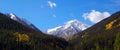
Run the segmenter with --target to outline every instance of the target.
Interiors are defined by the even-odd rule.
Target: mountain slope
[[[0,14],[0,50],[119,50],[120,48],[120,11],[116,13],[105,19],[83,31],[79,33],[74,35],[75,36],[70,37],[69,41],[67,41],[61,38],[58,38],[54,36],[43,34],[42,32],[38,31],[37,31],[22,24],[18,22],[13,20],[7,16],[1,13]],[[70,21],[70,24],[63,28],[70,28],[68,29],[70,29],[74,27],[75,27],[73,23],[73,26]],[[52,30],[60,29],[62,28],[61,26],[55,29]],[[77,25],[76,23],[75,25]],[[66,26],[65,24],[64,26]]]
[[[48,35],[41,33],[43,32],[37,31],[22,24],[18,22],[13,20],[7,16],[1,13],[0,14],[0,50],[57,50],[55,49],[60,50],[65,49],[68,44],[64,39],[55,37],[53,36]]]
[[[87,25],[83,23],[78,21],[79,20],[73,19],[75,20],[68,21],[65,25],[61,26],[51,29],[47,30],[47,34],[50,34],[55,36],[64,38],[65,39],[69,39],[69,37],[73,36],[75,34],[84,30],[90,26],[87,26]]]
[[[72,46],[69,48],[76,50],[114,50],[115,44],[114,46],[115,42],[115,41],[119,41],[120,39],[116,39],[117,35],[119,35],[120,33],[120,11],[103,20],[89,28],[85,30],[80,33],[77,34],[70,38],[72,39],[68,42],[70,42]],[[120,49],[120,45],[117,45],[118,50]],[[120,42],[117,43],[120,44]]]
[[[6,14],[7,16],[13,20],[18,22],[22,24],[27,27],[31,28],[37,31],[41,31],[37,28],[31,23],[25,19],[18,17],[14,14],[12,13],[9,14]]]

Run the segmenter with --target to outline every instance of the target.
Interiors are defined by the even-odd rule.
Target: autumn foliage
[[[15,38],[16,36],[16,41],[20,42],[25,41],[29,41],[29,36],[26,34],[21,34],[17,32],[15,33],[14,34]]]
[[[117,20],[114,20],[112,21],[106,25],[106,30],[111,29],[111,28],[116,21]]]

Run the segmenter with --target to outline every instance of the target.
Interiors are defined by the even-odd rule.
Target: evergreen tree
[[[115,42],[114,45],[114,50],[120,50],[120,34],[119,32],[116,36]]]

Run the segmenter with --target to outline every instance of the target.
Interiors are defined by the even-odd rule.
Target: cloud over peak
[[[57,6],[56,3],[49,1],[48,2],[48,3],[51,9],[52,8],[53,8]]]
[[[110,16],[110,13],[108,12],[100,12],[95,10],[91,10],[91,12],[89,13],[84,13],[83,15],[84,19],[86,19],[87,21],[87,19],[91,21],[92,23],[96,23]]]

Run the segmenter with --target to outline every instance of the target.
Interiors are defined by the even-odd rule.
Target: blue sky
[[[45,30],[56,27],[62,25],[66,22],[73,19],[76,19],[80,21],[89,25],[92,25],[103,19],[116,12],[120,10],[120,0],[0,0],[0,12],[5,13],[14,13],[18,16],[24,18],[32,23],[41,30]]]

